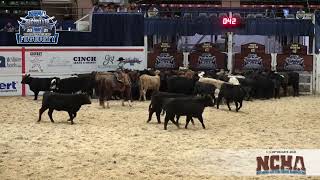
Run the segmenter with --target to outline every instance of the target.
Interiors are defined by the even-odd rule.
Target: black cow
[[[174,117],[177,116],[187,116],[187,121],[185,127],[186,129],[188,125],[188,124],[192,118],[193,117],[194,117],[198,118],[201,123],[203,128],[205,129],[205,126],[203,122],[203,118],[202,115],[205,108],[206,107],[210,106],[214,106],[213,100],[211,96],[205,96],[203,97],[186,97],[172,98],[165,104],[164,109],[166,112],[165,120],[164,125],[164,130],[168,129],[167,128],[167,125],[169,120],[173,122],[177,127],[179,127],[179,123],[174,121]]]
[[[299,73],[295,72],[287,72],[286,75],[287,73],[288,82],[286,86],[283,86],[285,97],[287,94],[287,88],[288,86],[292,86],[293,90],[293,96],[299,96]]]
[[[272,71],[271,71],[268,76],[269,76],[269,77],[272,81],[274,84],[274,98],[280,98],[280,87],[284,87],[286,83],[285,82],[285,77],[283,75],[276,73]]]
[[[39,92],[42,91],[51,91],[51,82],[54,80],[59,80],[59,78],[58,77],[48,78],[40,78],[30,77],[30,74],[23,76],[21,83],[24,84],[28,84],[30,89],[30,90],[34,92],[34,100],[37,100]]]
[[[267,99],[274,97],[274,95],[275,85],[272,79],[267,76],[269,75],[258,73],[254,73],[245,77],[253,80],[252,93],[252,94],[254,98]]]
[[[72,94],[80,91],[89,94],[92,98],[93,94],[93,90],[95,86],[95,83],[94,76],[85,76],[83,77],[71,77],[63,79],[60,79],[55,82],[56,83],[56,87],[54,90],[54,92],[70,94]]]
[[[253,92],[254,94],[254,85],[255,81],[253,79],[249,78],[245,77],[247,78],[237,78],[241,86],[244,89],[245,93],[246,91],[245,100],[249,101],[254,95]]]
[[[191,79],[184,77],[172,76],[174,77],[168,77],[167,81],[168,91],[168,92],[173,93],[179,93],[188,95],[192,95],[194,91],[194,88],[196,80],[192,79]]]
[[[162,92],[154,92],[151,98],[151,101],[149,107],[149,116],[147,122],[150,122],[152,118],[153,113],[155,112],[157,117],[157,120],[159,124],[161,123],[160,116],[162,110],[167,98],[183,97],[187,97],[187,95],[181,94],[172,93]]]
[[[217,109],[219,109],[219,105],[223,97],[224,98],[225,98],[227,105],[230,111],[231,111],[230,105],[229,103],[233,101],[234,102],[235,102],[236,107],[236,111],[238,112],[242,106],[242,103],[244,98],[246,94],[245,90],[239,85],[234,85],[227,83],[223,83],[225,84],[222,84],[218,97],[217,102]],[[238,106],[238,102],[239,104],[241,106]]]
[[[54,110],[61,111],[67,111],[70,117],[71,118],[67,121],[71,121],[71,124],[74,124],[73,119],[76,117],[77,113],[81,107],[83,105],[87,104],[91,104],[91,102],[89,96],[85,94],[62,94],[51,92],[45,92],[43,95],[42,106],[39,110],[39,117],[38,122],[42,121],[41,120],[42,113],[48,109],[49,109],[48,114],[50,119],[53,124],[54,121],[52,115]]]
[[[214,96],[216,88],[214,85],[209,84],[197,81],[195,84],[194,90],[193,94],[196,95],[203,95],[201,96],[207,95],[211,95],[214,99],[215,100]]]

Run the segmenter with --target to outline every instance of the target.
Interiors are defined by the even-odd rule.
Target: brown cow
[[[146,74],[144,74],[139,77],[140,87],[140,95],[139,100],[146,100],[146,94],[148,90],[150,90],[159,91],[160,85],[160,71],[158,70],[155,71],[155,76],[151,76]]]
[[[107,103],[107,108],[110,108],[108,100],[109,101],[110,100],[114,91],[119,91],[120,93],[121,99],[123,99],[122,104],[124,107],[124,100],[125,102],[124,95],[128,101],[130,107],[132,106],[131,103],[131,82],[129,76],[125,73],[121,71],[118,71],[113,73],[111,72],[96,73],[95,80],[96,80],[98,96],[99,96],[99,102],[102,107],[105,108],[104,100],[105,101],[106,99]]]

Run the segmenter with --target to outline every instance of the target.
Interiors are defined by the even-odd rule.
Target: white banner
[[[22,68],[22,55],[21,51],[10,51],[6,52],[4,51],[0,51],[0,75],[10,75],[21,74]]]
[[[22,77],[20,76],[9,76],[3,77],[5,76],[0,76],[0,96],[21,96],[22,92],[22,88],[21,83]]]
[[[97,47],[93,48],[83,47],[85,48],[77,47],[68,48],[26,48],[26,73],[71,73],[82,73],[94,71],[104,71],[115,70],[120,67],[131,69],[142,70],[147,67],[147,63],[144,51],[144,47],[121,47],[99,48]]]

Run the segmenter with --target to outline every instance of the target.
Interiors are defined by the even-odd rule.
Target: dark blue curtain
[[[58,32],[59,34],[59,39],[58,46],[144,46],[144,16],[140,13],[121,13],[111,14],[93,14],[93,27],[92,32],[84,32],[62,31]],[[0,46],[16,46],[15,33],[0,32]],[[35,45],[25,45],[28,46],[37,46]]]
[[[189,20],[181,19],[172,20],[166,19],[150,18],[145,20],[145,33],[148,35],[158,34],[161,35],[173,35],[177,34],[184,35],[193,35],[197,33],[205,35],[217,35],[225,33],[231,31],[237,34],[252,35],[284,35],[307,36],[313,34],[314,27],[311,20],[282,19],[265,19],[263,18],[259,19],[255,18],[251,19],[246,19],[242,27],[236,28],[226,28],[222,26],[222,24],[218,18],[211,19],[209,18],[201,18]]]
[[[143,45],[144,29],[144,18],[143,14],[139,13],[117,13],[107,14],[93,14],[93,26],[92,32],[95,38],[96,44],[99,45],[109,44],[115,46],[132,46]]]

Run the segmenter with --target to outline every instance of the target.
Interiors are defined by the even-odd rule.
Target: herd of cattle
[[[105,101],[107,101],[107,108],[109,108],[109,100],[114,99],[122,99],[122,105],[124,105],[124,100],[128,101],[129,106],[132,106],[131,100],[146,100],[151,94],[151,101],[149,107],[149,117],[147,123],[151,120],[153,113],[156,113],[158,123],[161,123],[160,118],[161,112],[165,113],[164,129],[167,129],[167,124],[169,120],[179,127],[178,121],[180,116],[186,116],[186,129],[190,120],[193,124],[193,117],[197,118],[201,123],[203,128],[205,128],[202,116],[205,107],[217,105],[217,110],[223,98],[231,111],[230,102],[234,102],[236,107],[236,111],[240,110],[243,100],[259,99],[280,98],[280,91],[281,87],[283,91],[283,96],[286,96],[288,87],[292,85],[293,91],[293,96],[299,96],[299,73],[293,72],[267,72],[249,71],[236,75],[229,75],[223,71],[219,72],[208,71],[206,72],[195,72],[191,70],[186,69],[182,70],[147,70],[141,71],[125,70],[121,70],[106,72],[95,72],[84,74],[74,74],[72,77],[61,79],[57,77],[45,78],[30,77],[30,75],[25,75],[20,83],[29,85],[30,90],[34,92],[34,100],[37,100],[39,91],[45,91],[42,102],[42,106],[39,111],[39,122],[43,112],[49,109],[48,114],[52,123],[54,122],[52,116],[53,110],[66,111],[69,113],[71,124],[81,106],[85,104],[91,104],[90,97],[97,97],[101,106],[105,108]]]

